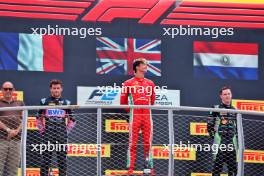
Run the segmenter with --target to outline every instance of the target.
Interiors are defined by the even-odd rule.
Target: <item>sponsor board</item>
[[[105,174],[106,176],[119,175],[127,175],[127,172],[129,171],[125,170],[105,170]],[[133,171],[133,175],[143,175],[143,171]]]
[[[264,110],[264,101],[256,100],[245,100],[233,99],[232,101],[232,105],[237,109],[242,110],[257,111],[263,112]]]
[[[195,161],[196,159],[196,152],[194,148],[189,148],[184,149],[180,148],[177,148],[177,150],[174,150],[174,159],[177,160],[191,160]],[[169,151],[166,147],[162,146],[152,146],[152,151],[153,159],[169,159]]]
[[[37,126],[36,117],[28,117],[27,126],[27,130],[38,130]]]
[[[84,87],[78,86],[77,89],[77,104],[80,105],[120,105],[120,89],[115,89],[112,87],[109,88],[112,90],[106,90],[106,88],[92,87]],[[178,90],[168,90],[161,92],[163,91],[156,91],[156,96],[155,105],[168,106],[179,106],[180,104],[180,91]]]
[[[112,132],[119,133],[125,133],[129,132],[129,123],[125,120],[112,120],[106,119],[105,122],[105,130],[106,132],[110,132],[114,133]]]
[[[109,158],[111,153],[110,144],[102,144],[101,146],[96,144],[68,144],[67,156],[74,157],[72,156],[85,157],[97,157],[97,154],[100,150],[101,152],[101,157],[107,157]]]
[[[207,123],[200,123],[194,122],[190,122],[190,134],[192,135],[205,136],[209,136],[207,128]]]
[[[26,168],[26,176],[40,176],[40,168]],[[59,170],[57,168],[53,168],[52,171],[53,175],[55,176],[59,176]],[[21,168],[18,168],[18,176],[22,176],[22,173],[21,175],[22,171]]]
[[[212,176],[212,173],[191,173],[191,176]],[[228,176],[228,174],[221,174],[221,176]]]
[[[106,92],[102,91],[97,87],[77,87],[77,104],[80,105],[118,105],[120,101],[120,95],[119,91],[111,91]]]
[[[27,130],[33,130],[31,131],[35,130],[38,130],[37,126],[37,122],[36,117],[28,117],[27,126]],[[67,125],[67,120],[69,119],[66,119],[66,123]]]
[[[23,93],[24,95],[23,91],[14,91],[12,95],[14,100],[23,101]],[[0,99],[3,98],[3,94],[0,90]]]
[[[245,163],[253,163],[264,164],[264,151],[256,150],[245,150],[244,153],[244,159]]]

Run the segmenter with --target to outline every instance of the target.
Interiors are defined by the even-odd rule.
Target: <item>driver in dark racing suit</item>
[[[228,176],[237,176],[237,171],[236,152],[238,147],[237,142],[237,133],[236,118],[236,114],[219,112],[210,112],[209,116],[211,120],[208,123],[208,132],[211,138],[214,139],[214,144],[218,146],[217,152],[214,156],[213,176],[219,176],[222,170],[225,162],[228,169]],[[215,105],[214,108],[235,109],[231,104],[232,99],[232,95],[230,87],[225,86],[220,90],[219,94],[222,101],[220,105]],[[225,150],[221,150],[219,146],[225,146]]]
[[[66,164],[67,156],[67,133],[75,126],[75,121],[72,116],[72,109],[56,109],[51,107],[50,109],[39,110],[37,120],[37,125],[43,138],[43,144],[46,144],[46,150],[51,143],[54,147],[55,145],[59,146],[52,150],[48,150],[43,151],[42,155],[41,170],[41,176],[47,176],[52,174],[49,171],[50,166],[53,152],[55,150],[57,156],[59,172],[59,176],[66,176],[67,170],[67,162]],[[59,80],[52,80],[50,83],[50,88],[51,96],[48,98],[42,98],[40,104],[46,106],[46,105],[50,106],[61,105],[70,105],[70,101],[61,97],[62,87],[62,82]]]

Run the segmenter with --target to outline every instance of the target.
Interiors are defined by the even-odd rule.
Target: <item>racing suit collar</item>
[[[63,97],[56,98],[52,96],[50,96],[50,99],[55,100],[61,100],[62,98]]]
[[[137,81],[143,81],[145,78],[144,77],[142,78],[135,77],[133,78]]]
[[[58,98],[57,98],[50,96],[49,99],[51,101],[54,103],[56,104],[54,105],[63,105],[63,101],[64,101],[62,97]]]
[[[226,108],[231,108],[231,104],[227,105],[223,103],[221,103],[222,106]]]

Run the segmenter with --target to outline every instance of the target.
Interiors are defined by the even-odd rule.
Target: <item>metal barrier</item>
[[[249,134],[258,134],[264,127],[264,122],[250,119],[242,119],[242,114],[258,116],[263,116],[264,114],[260,112],[223,109],[193,107],[137,106],[70,106],[52,106],[52,109],[77,109],[81,110],[86,109],[97,109],[97,113],[75,113],[73,115],[77,122],[76,127],[68,134],[67,156],[68,170],[67,168],[68,175],[114,175],[113,172],[120,175],[125,173],[126,150],[128,146],[128,114],[118,113],[104,113],[101,109],[121,109],[130,107],[133,108],[146,108],[158,111],[153,115],[153,124],[154,130],[152,149],[152,154],[155,154],[154,159],[154,167],[156,170],[156,175],[166,175],[170,176],[175,175],[195,175],[195,173],[204,173],[204,176],[212,170],[212,165],[213,161],[211,153],[207,151],[194,151],[188,149],[187,154],[183,151],[175,150],[175,145],[184,142],[187,144],[212,144],[212,140],[209,139],[205,126],[208,120],[209,116],[187,115],[179,115],[179,112],[210,112],[208,111],[221,112],[236,113],[238,145],[239,150],[237,157],[237,176],[243,176],[245,171],[250,171],[245,173],[246,176],[254,175],[261,175],[263,166],[258,164],[254,164],[255,170],[252,171],[250,166],[244,165],[244,160],[251,155],[253,151],[263,150],[263,145],[259,144],[264,140],[262,136],[255,136]],[[26,171],[27,167],[37,168],[41,167],[41,157],[37,156],[32,150],[32,144],[41,144],[41,140],[42,136],[36,131],[33,132],[27,129],[28,121],[33,120],[28,117],[36,114],[36,110],[43,109],[49,109],[51,106],[27,106],[23,107],[16,107],[0,108],[0,111],[15,110],[23,110],[21,149],[21,161],[22,175],[26,176]],[[136,173],[141,174],[144,165],[143,156],[143,152],[137,152]],[[203,125],[203,134],[192,134],[191,136],[193,125]],[[52,172],[57,173],[57,166],[60,163],[52,161],[52,167],[56,167]],[[111,123],[116,125],[120,133],[116,133],[113,129],[110,128]],[[138,143],[138,151],[142,151],[144,147],[140,140]],[[247,129],[245,135],[246,139],[244,143],[244,135],[245,125]],[[264,158],[262,153],[261,158],[260,164],[264,162]],[[245,146],[250,150],[244,152]],[[79,151],[84,147],[85,151]],[[249,161],[249,164],[254,163]]]

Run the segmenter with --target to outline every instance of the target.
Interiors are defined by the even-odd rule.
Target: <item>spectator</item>
[[[3,176],[5,172],[8,176],[17,176],[17,174],[20,158],[20,147],[21,131],[22,127],[21,125],[22,115],[22,111],[0,111],[0,176]],[[3,98],[1,99],[0,100],[0,108],[3,107],[7,107],[24,106],[24,102],[15,100],[12,96],[13,93],[15,89],[13,84],[11,82],[7,81],[2,84],[2,86],[1,90],[3,94]]]

